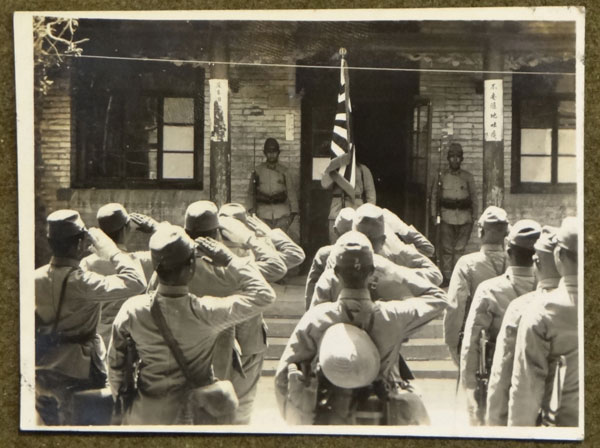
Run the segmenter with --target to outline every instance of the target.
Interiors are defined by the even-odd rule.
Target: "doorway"
[[[415,202],[406,190],[414,176],[410,167],[414,106],[414,100],[418,95],[418,72],[404,72],[357,70],[349,71],[354,139],[358,161],[366,165],[372,173],[377,195],[377,205],[389,209],[411,224],[415,207],[424,209],[416,211],[418,215],[424,212],[426,205],[425,197]],[[318,168],[327,163],[336,105],[340,70],[323,70],[297,69],[297,89],[303,92],[302,109],[301,180],[302,216],[301,241],[307,253],[308,264],[318,248],[329,243],[327,228],[331,192],[321,187]]]

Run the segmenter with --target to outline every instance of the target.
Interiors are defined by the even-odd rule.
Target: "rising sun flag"
[[[354,192],[356,173],[356,164],[355,149],[351,129],[351,105],[349,91],[349,86],[348,65],[345,57],[346,53],[346,49],[342,48],[340,50],[341,59],[340,76],[340,82],[337,106],[330,149],[331,160],[324,172],[321,182],[324,188],[329,188],[334,181],[345,193],[353,202],[355,194]]]

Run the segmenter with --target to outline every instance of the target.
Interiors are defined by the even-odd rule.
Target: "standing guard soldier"
[[[560,275],[556,267],[553,253],[556,245],[556,229],[549,226],[544,226],[540,237],[534,246],[535,251],[534,260],[534,271],[538,282],[536,290],[517,298],[510,303],[505,313],[497,340],[488,388],[486,424],[493,426],[507,426],[509,394],[512,376],[516,335],[520,320],[523,315],[529,314],[528,307],[531,303],[540,301],[548,294],[556,289],[560,280]]]
[[[442,247],[435,249],[441,252],[441,269],[446,282],[449,282],[456,261],[463,255],[471,233],[472,227],[478,216],[476,201],[476,192],[473,174],[460,168],[463,160],[463,149],[459,143],[451,143],[448,152],[449,169],[443,172],[431,189],[431,212],[432,220],[437,227],[436,232],[440,232],[439,241]]]
[[[509,403],[508,426],[532,426],[539,424],[546,426],[579,426],[579,362],[578,337],[578,225],[576,217],[569,217],[564,219],[557,233],[557,242],[554,252],[556,266],[561,276],[557,289],[531,304],[521,320],[517,334]]]
[[[91,424],[82,420],[83,415],[94,411],[74,408],[74,396],[77,392],[105,388],[107,376],[105,346],[96,329],[100,318],[100,304],[141,293],[146,285],[141,269],[130,257],[122,253],[115,243],[100,230],[95,228],[87,230],[77,210],[59,210],[47,216],[47,236],[53,255],[49,264],[35,270],[36,332],[36,409],[46,425],[64,425]],[[90,241],[98,256],[114,265],[115,274],[106,276],[81,269],[80,262]],[[93,418],[95,424],[109,424],[112,402],[108,409],[107,420],[101,421],[100,410]]]
[[[385,406],[384,424],[423,424],[429,421],[420,399],[407,397],[406,386],[397,373],[399,353],[402,342],[419,328],[439,315],[447,304],[444,292],[437,288],[429,295],[385,302],[372,300],[368,287],[368,280],[373,271],[373,249],[365,235],[352,231],[339,238],[334,249],[336,274],[340,277],[343,287],[338,301],[311,308],[301,319],[290,338],[279,363],[275,377],[275,390],[281,414],[291,423],[296,423],[297,410],[301,412],[300,422],[307,424],[358,424],[356,413],[373,393]],[[407,404],[412,410],[420,410],[419,415],[408,413],[399,419],[395,405]],[[306,392],[313,395],[312,409],[307,405]],[[303,385],[310,385],[315,376],[319,386],[305,389]],[[328,331],[335,331],[331,341],[327,341]],[[339,344],[340,340],[348,340],[349,344]]]
[[[197,296],[189,292],[188,284],[194,276],[198,251],[208,257],[214,265],[230,269],[240,262],[223,244],[209,238],[198,238],[195,243],[181,227],[163,223],[150,239],[150,248],[159,283],[156,292],[133,297],[124,303],[115,319],[109,356],[110,380],[113,395],[117,396],[125,377],[128,339],[132,340],[140,361],[138,387],[130,409],[125,414],[123,424],[176,424],[180,422],[182,408],[194,387],[209,386],[214,383],[212,368],[213,351],[218,334],[226,328],[254,316],[274,302],[275,295],[272,289],[260,275],[254,275],[237,293],[225,297]],[[206,390],[206,412],[216,420],[227,416],[211,414],[211,409],[222,405],[222,401],[237,402],[231,391],[224,390],[218,397]],[[177,357],[163,329],[166,324],[172,334],[172,339],[179,348],[181,355]],[[154,307],[163,315],[165,323],[161,325]],[[187,366],[187,372],[181,367],[180,356]],[[247,263],[246,269],[254,269]]]
[[[279,144],[275,138],[267,138],[264,145],[264,153],[267,160],[256,167],[251,184],[248,197],[248,204],[246,208],[268,224],[272,228],[280,228],[286,233],[299,210],[296,189],[287,167],[278,162],[280,151]]]
[[[453,361],[458,365],[465,323],[476,289],[483,281],[501,275],[506,270],[506,254],[504,246],[504,241],[508,231],[508,219],[505,210],[491,205],[483,213],[478,221],[479,235],[481,242],[480,251],[462,256],[458,261],[453,271],[448,290],[448,296],[450,305],[446,310],[444,318],[444,337]]]
[[[471,424],[480,426],[484,423],[487,395],[487,383],[496,340],[505,312],[510,302],[520,296],[533,290],[537,284],[532,267],[534,251],[533,247],[540,235],[541,229],[538,223],[532,220],[526,219],[517,222],[511,229],[507,238],[507,258],[508,266],[504,274],[482,282],[477,289],[466,321],[461,351],[460,368],[460,378],[467,394],[467,403]]]

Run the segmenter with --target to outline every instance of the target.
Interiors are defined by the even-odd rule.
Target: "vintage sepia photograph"
[[[21,429],[37,431],[336,434],[578,440],[584,438],[583,329],[583,90],[585,10],[573,7],[518,8],[94,12],[15,12],[14,23],[18,135],[21,411]]]

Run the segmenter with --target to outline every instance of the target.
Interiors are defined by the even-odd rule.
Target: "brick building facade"
[[[300,84],[295,64],[300,60],[314,61],[323,48],[305,43],[299,47],[285,27],[270,31],[267,38],[253,24],[245,28],[238,23],[235,36],[231,38],[229,58],[232,62],[258,60],[262,65],[230,65],[229,70],[229,137],[231,153],[231,201],[246,203],[255,152],[257,165],[262,159],[262,147],[267,136],[279,140],[281,150],[280,161],[289,167],[295,179],[302,206],[301,221],[296,220],[292,232],[306,244],[315,239],[309,223],[314,207],[327,208],[322,203],[316,204],[312,191],[318,191],[318,185],[311,176],[311,165],[316,153],[308,149],[307,116],[303,102],[310,94]],[[200,199],[210,199],[211,150],[209,113],[210,93],[208,84],[210,69],[204,71],[203,104],[204,111],[201,188],[178,188],[166,186],[131,188],[99,186],[80,182],[84,170],[77,134],[80,117],[76,105],[76,63],[63,67],[53,75],[54,83],[46,95],[37,97],[36,110],[36,265],[47,262],[48,253],[43,236],[45,215],[59,208],[78,209],[87,225],[94,225],[97,208],[108,202],[122,202],[128,210],[149,214],[157,219],[181,225],[187,204]],[[478,205],[482,207],[483,157],[483,108],[482,75],[475,72],[481,68],[482,52],[453,50],[451,55],[424,42],[419,50],[397,50],[415,61],[413,68],[472,69],[475,73],[419,72],[415,95],[430,100],[432,116],[429,153],[429,180],[435,175],[439,159],[437,147],[443,133],[451,129],[450,140],[460,142],[464,149],[464,168],[474,174],[478,190]],[[575,187],[536,192],[522,192],[514,186],[515,155],[512,147],[513,137],[513,74],[502,75],[504,90],[504,205],[512,221],[526,217],[533,217],[544,224],[558,225],[563,216],[577,214]],[[180,41],[170,41],[166,56],[178,58],[186,51],[187,36],[179,36]],[[564,61],[562,46],[552,52],[553,38],[543,44],[549,56],[545,61]],[[519,55],[506,50],[505,67],[512,70]],[[133,54],[144,54],[144,43],[129,42],[129,49],[134,48]],[[196,60],[209,57],[206,48],[188,56]],[[158,62],[164,71],[175,70],[180,64]],[[137,236],[134,244],[141,248],[147,243],[145,237]],[[290,126],[293,122],[292,140],[286,140],[286,124]],[[468,250],[475,250],[478,241],[472,237]],[[574,94],[574,76],[567,90]],[[266,49],[257,49],[260,41]],[[432,57],[423,57],[429,49]],[[427,33],[427,26],[419,31]],[[325,192],[319,196],[327,200]]]

